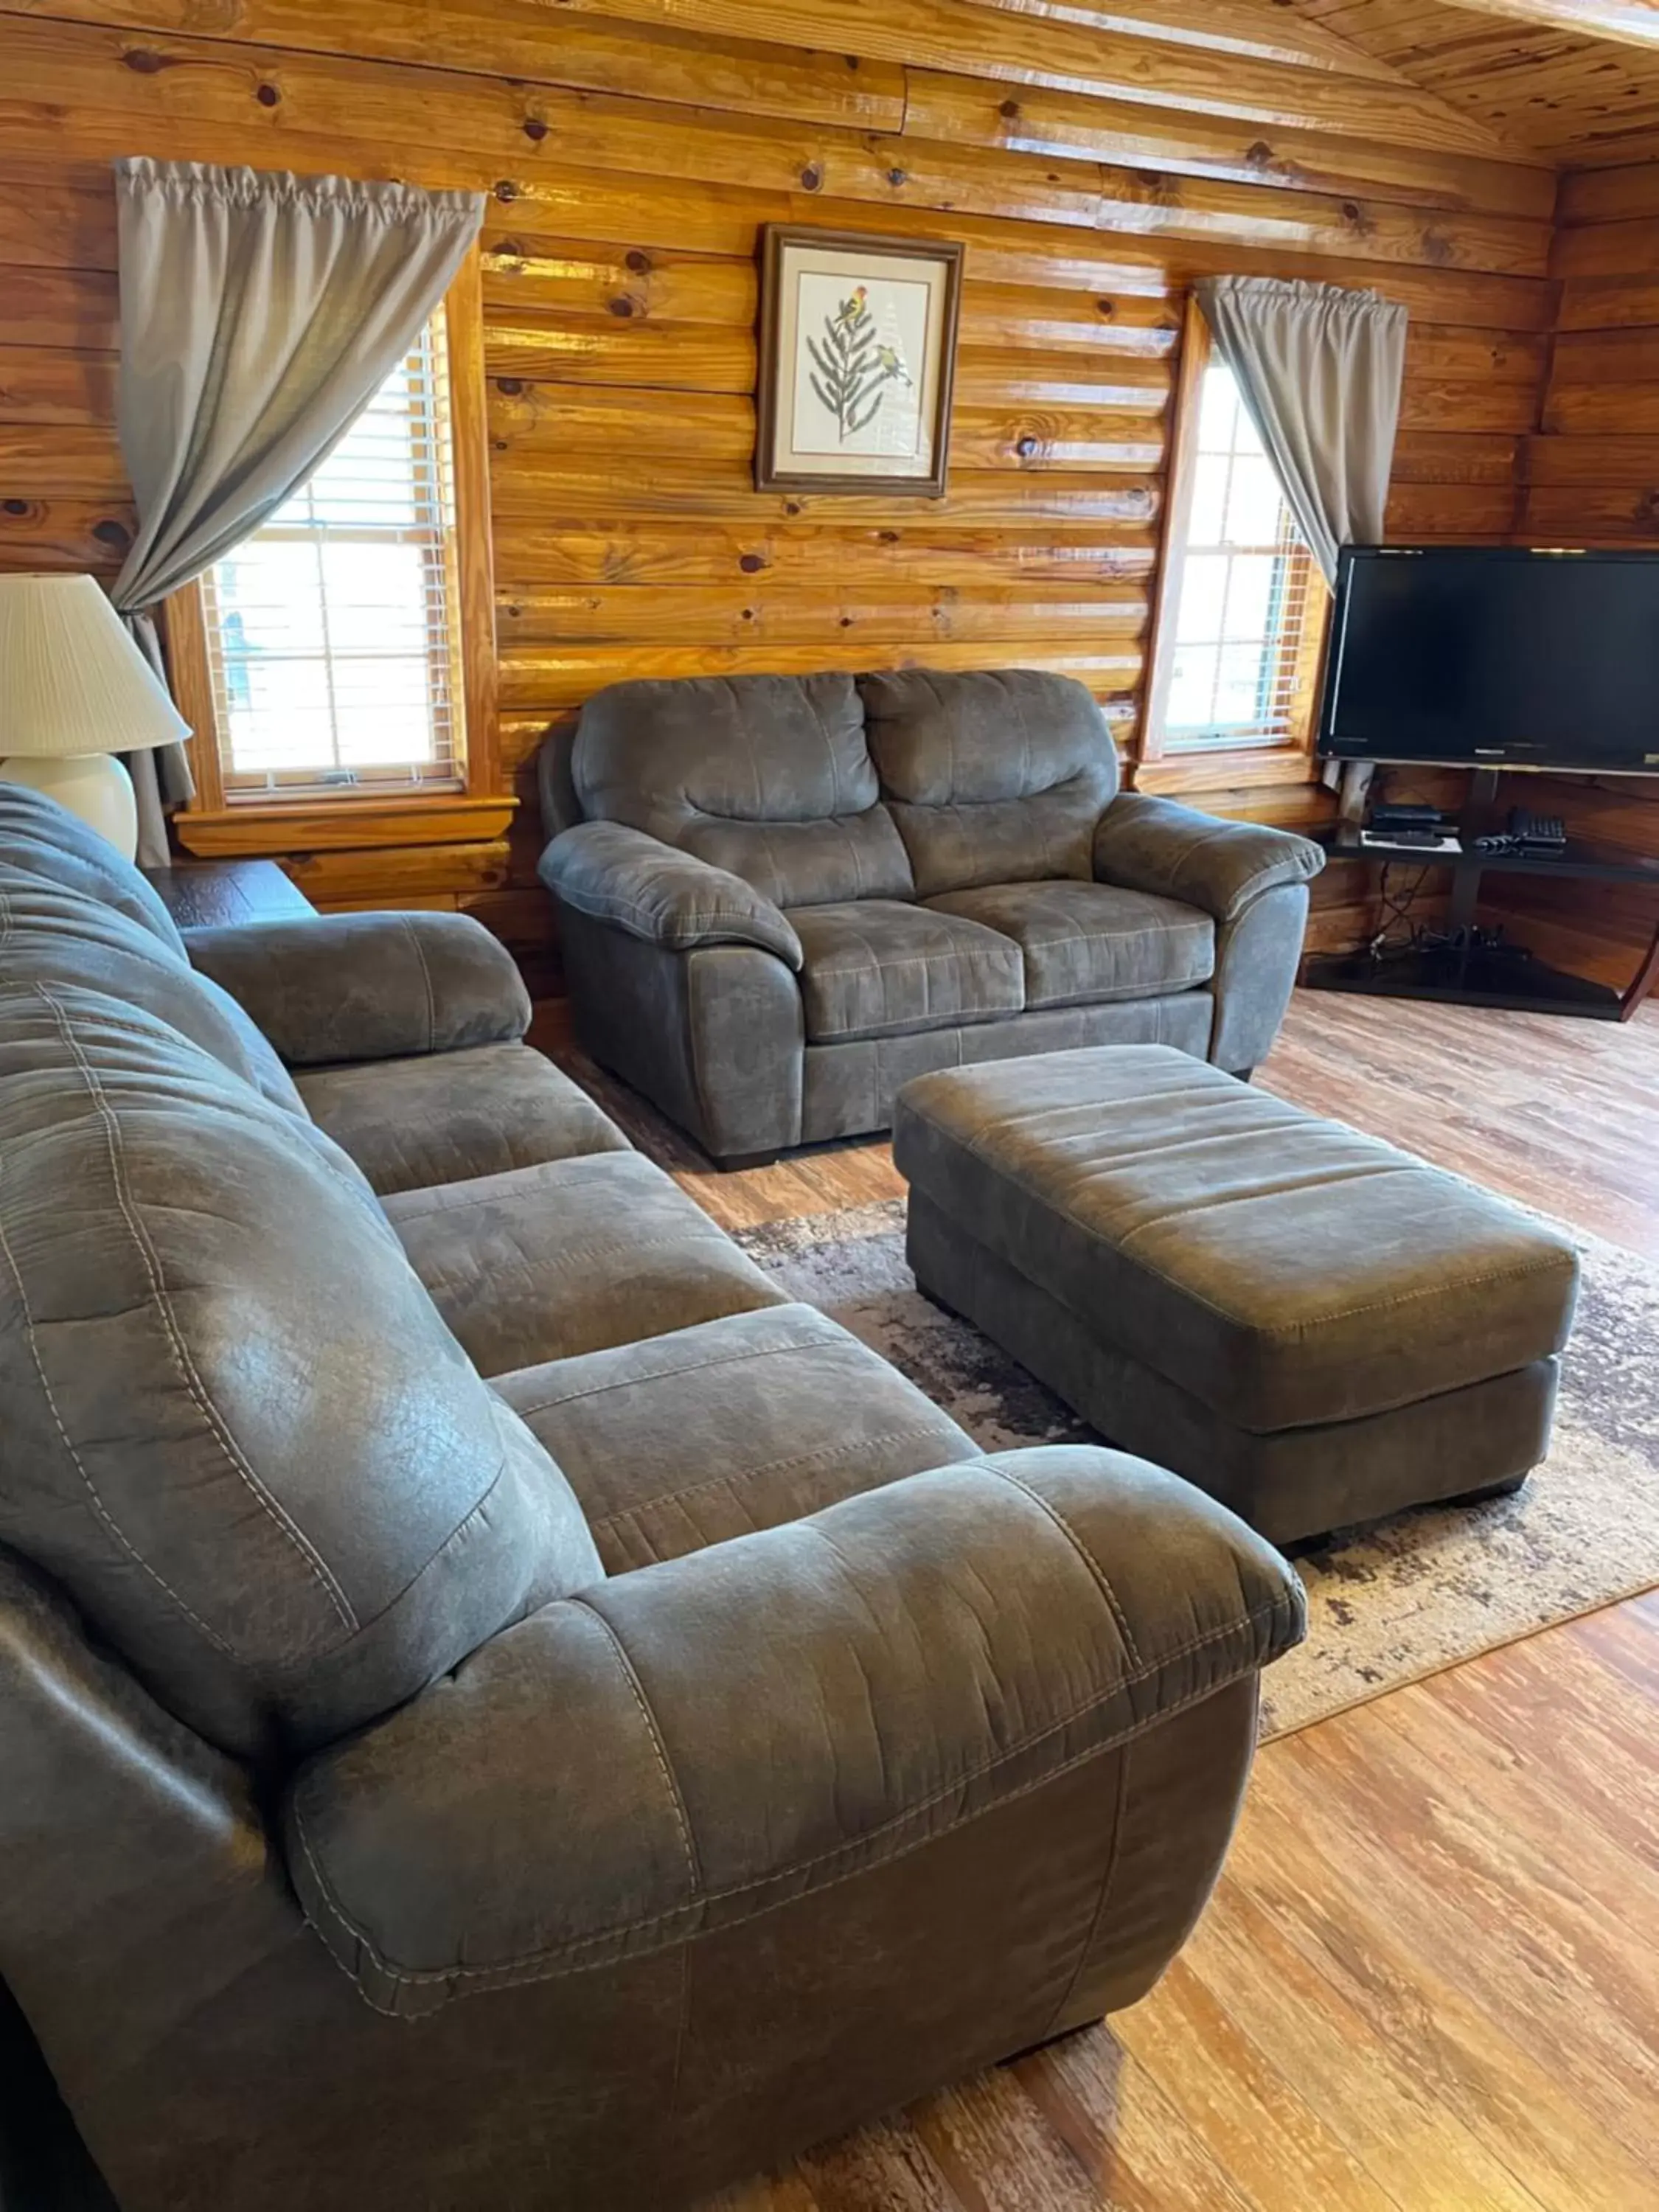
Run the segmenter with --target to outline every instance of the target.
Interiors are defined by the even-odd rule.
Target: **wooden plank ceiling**
[[[1290,0],[1299,15],[1483,125],[1510,146],[1531,149],[1571,167],[1640,161],[1659,155],[1659,6],[1644,0]]]

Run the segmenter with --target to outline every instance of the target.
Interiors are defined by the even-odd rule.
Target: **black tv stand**
[[[1303,980],[1307,988],[1619,1021],[1629,1020],[1659,983],[1659,925],[1638,973],[1625,992],[1555,968],[1520,947],[1504,945],[1476,925],[1481,878],[1489,873],[1627,883],[1652,889],[1659,914],[1659,860],[1632,856],[1574,839],[1558,850],[1478,851],[1474,839],[1504,826],[1495,812],[1498,771],[1479,771],[1462,827],[1462,850],[1438,854],[1417,846],[1362,842],[1357,826],[1341,823],[1325,838],[1332,861],[1448,870],[1453,878],[1449,916],[1440,944],[1428,948],[1369,951],[1316,958],[1308,963]]]

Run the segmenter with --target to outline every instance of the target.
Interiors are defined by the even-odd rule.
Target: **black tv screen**
[[[1659,553],[1543,552],[1517,548],[1346,548],[1341,556],[1320,725],[1319,751],[1334,758],[1653,773],[1659,766]]]

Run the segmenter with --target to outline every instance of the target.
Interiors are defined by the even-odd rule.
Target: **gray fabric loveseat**
[[[1275,1552],[1199,1492],[1146,1462],[1085,1448],[991,1456],[852,1335],[783,1294],[523,1037],[530,1008],[506,954],[461,917],[384,915],[180,936],[143,878],[48,799],[0,787],[0,2202],[139,2212],[665,2212],[811,2142],[1143,1995],[1186,1936],[1224,1854],[1253,1753],[1257,1673],[1301,1633],[1301,1592]]]
[[[1120,793],[1117,754],[1097,702],[1081,684],[1040,672],[908,672],[639,683],[613,687],[590,702],[574,733],[550,737],[541,759],[545,881],[559,899],[567,975],[583,1043],[726,1164],[889,1127],[896,1091],[911,1077],[964,1063],[1092,1044],[1165,1042],[1246,1075],[1270,1048],[1294,981],[1319,848],[1269,827],[1223,821],[1155,797]]]

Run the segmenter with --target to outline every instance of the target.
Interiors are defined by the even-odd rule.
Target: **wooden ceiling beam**
[[[1583,39],[1644,47],[1659,52],[1659,7],[1639,0],[1449,0],[1449,3],[1462,11],[1507,19],[1532,27],[1552,29]]]

